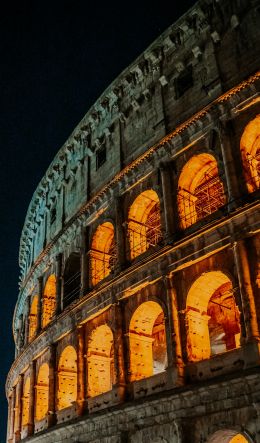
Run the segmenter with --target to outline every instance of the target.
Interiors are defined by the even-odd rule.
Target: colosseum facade
[[[87,113],[57,154],[38,186],[30,203],[21,237],[19,260],[21,270],[20,289],[13,320],[16,356],[5,383],[9,408],[7,442],[56,443],[260,443],[260,249],[259,197],[260,193],[260,74],[259,70],[260,6],[257,0],[199,0],[190,10],[168,29],[110,85]]]

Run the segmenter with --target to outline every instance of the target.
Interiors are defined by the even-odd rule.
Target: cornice
[[[151,72],[153,77],[155,72],[159,71],[159,66],[162,59],[171,52],[178,60],[178,53],[184,50],[193,34],[197,40],[202,38],[203,31],[208,28],[209,23],[202,9],[205,4],[205,0],[200,0],[162,34],[132,63],[114,80],[97,100],[79,123],[68,139],[58,152],[35,191],[28,209],[20,241],[20,247],[19,262],[23,278],[26,271],[26,248],[29,234],[33,226],[35,216],[38,217],[39,202],[57,187],[57,182],[63,173],[63,168],[72,160],[73,153],[79,162],[86,156],[92,156],[99,142],[100,130],[106,137],[110,132],[110,128],[114,121],[124,119],[124,115],[120,110],[119,102],[123,96],[129,95],[129,90],[135,97],[138,91],[147,96],[149,89],[144,85],[146,76]],[[88,146],[87,137],[90,132],[95,139],[93,146]],[[191,52],[191,56],[197,57],[197,46]],[[176,65],[177,70],[181,60]],[[157,81],[162,81],[160,75]],[[53,185],[53,178],[56,184]]]

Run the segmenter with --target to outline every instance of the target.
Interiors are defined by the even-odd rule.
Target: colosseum
[[[8,414],[7,442],[54,443],[260,443],[260,230],[259,207],[260,183],[260,74],[259,70],[260,9],[259,0],[199,0],[190,10],[161,35],[108,87],[87,113],[57,154],[38,186],[30,203],[21,237],[19,259],[21,271],[19,295],[12,324],[17,355],[6,380]]]

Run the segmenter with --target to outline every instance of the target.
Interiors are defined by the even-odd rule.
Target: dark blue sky
[[[1,164],[0,181],[1,188],[0,199],[0,283],[1,290],[0,329],[0,443],[5,443],[6,433],[7,405],[5,400],[4,385],[7,372],[14,358],[14,349],[11,330],[12,316],[18,292],[18,251],[20,235],[29,202],[38,183],[58,150],[92,104],[117,75],[133,61],[146,47],[193,4],[196,0],[149,2],[145,0],[121,2],[119,7],[117,2],[77,0],[11,0],[2,3],[0,18],[0,99],[1,103],[0,120],[0,160]]]

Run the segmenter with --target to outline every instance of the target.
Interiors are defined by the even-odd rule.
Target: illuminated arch
[[[116,257],[116,251],[114,235],[114,228],[113,224],[109,222],[106,222],[100,225],[99,225],[94,234],[92,241],[90,255],[90,266],[91,284],[94,286],[110,274],[113,269],[115,265]]]
[[[67,346],[63,351],[60,357],[58,367],[58,379],[57,402],[57,409],[60,410],[71,406],[73,402],[75,402],[77,398],[77,357],[76,352],[73,346]]]
[[[112,389],[114,378],[114,370],[113,347],[113,334],[110,328],[106,325],[101,325],[93,331],[89,340],[88,349],[88,395],[91,397],[104,393]]]
[[[135,311],[130,321],[129,334],[130,360],[130,365],[131,381],[149,377],[165,370],[167,363],[166,336],[165,331],[165,322],[163,310],[159,304],[153,301],[149,301],[141,304]]]
[[[251,441],[244,435],[233,430],[221,430],[214,433],[207,442],[208,443],[250,443]]]
[[[40,366],[38,373],[36,388],[36,398],[35,413],[35,417],[36,421],[40,421],[41,420],[46,416],[48,412],[49,392],[49,367],[47,363],[45,363]]]
[[[128,220],[128,231],[129,239],[131,260],[148,250],[151,246],[155,246],[162,238],[160,214],[160,203],[158,195],[154,190],[150,189],[143,192],[136,198],[129,209]]]
[[[30,309],[29,320],[29,341],[30,341],[35,337],[37,330],[37,320],[38,302],[38,297],[39,296],[35,295],[32,301]]]
[[[226,200],[222,181],[220,179],[216,159],[211,155],[207,153],[203,153],[192,157],[184,166],[180,175],[178,183],[178,209],[180,221],[180,227],[184,229],[214,212],[224,205]]]
[[[44,327],[48,325],[52,319],[54,315],[56,306],[56,278],[54,274],[53,274],[51,275],[50,275],[45,285],[43,296],[42,307],[42,327]]]
[[[30,377],[28,376],[25,381],[24,384],[23,390],[22,405],[22,427],[26,426],[29,422],[29,414],[30,394]]]
[[[232,284],[227,275],[220,271],[212,271],[202,274],[193,284],[188,293],[186,305],[187,339],[187,345],[188,359],[192,361],[197,361],[209,358],[212,355],[224,352],[238,347],[240,343],[240,315],[233,293]]]
[[[240,142],[240,147],[245,177],[247,186],[249,192],[252,192],[260,188],[260,115],[259,115],[248,123],[242,135]]]

